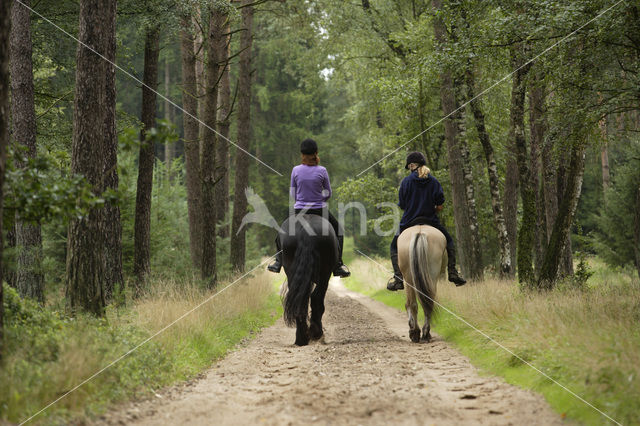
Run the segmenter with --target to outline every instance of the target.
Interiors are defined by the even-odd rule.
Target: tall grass
[[[608,420],[596,411],[522,362],[521,359],[529,362],[615,419],[626,424],[640,423],[640,289],[638,278],[623,271],[607,270],[596,260],[590,260],[595,272],[582,290],[568,288],[542,293],[521,291],[515,282],[491,279],[457,288],[444,279],[439,282],[437,301],[514,352],[517,357],[502,349],[444,309],[436,309],[435,331],[452,342],[477,365],[487,372],[503,376],[509,382],[541,392],[559,413],[590,424],[604,424]],[[385,290],[384,285],[388,275],[365,259],[359,259],[350,264],[354,279],[347,285],[399,309],[404,309],[404,292],[392,293]],[[387,266],[388,261],[378,260]]]
[[[76,422],[101,412],[112,403],[150,394],[162,386],[194,376],[222,356],[232,347],[264,326],[270,324],[280,315],[279,298],[271,279],[261,272],[237,283],[218,295],[213,291],[202,291],[197,285],[181,286],[170,280],[156,281],[148,296],[126,308],[110,308],[103,320],[84,315],[70,319],[59,312],[43,310],[29,301],[22,301],[8,286],[7,317],[8,355],[0,369],[0,420],[15,422],[22,421],[184,314],[203,301],[211,298],[208,302],[38,416],[37,420],[45,424]]]

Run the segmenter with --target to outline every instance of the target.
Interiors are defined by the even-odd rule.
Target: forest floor
[[[331,424],[558,424],[563,422],[540,395],[508,384],[501,379],[482,375],[465,357],[437,335],[429,344],[412,344],[407,336],[406,314],[369,298],[345,289],[339,280],[333,280],[327,296],[324,320],[325,336],[322,341],[306,347],[294,347],[295,330],[285,326],[281,319],[220,361],[197,379],[158,392],[153,399],[127,404],[98,418],[98,424],[300,424],[304,423]]]

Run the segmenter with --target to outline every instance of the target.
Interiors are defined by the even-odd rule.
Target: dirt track
[[[260,424],[275,425],[293,425],[306,423],[340,425],[373,424],[439,425],[448,424],[558,424],[563,423],[539,395],[512,386],[496,378],[480,376],[468,360],[436,335],[430,344],[412,344],[407,337],[406,315],[370,299],[348,292],[340,284],[332,283],[332,289],[327,296],[324,321],[325,341],[301,348],[293,346],[295,330],[285,327],[281,320],[261,333],[254,339],[216,364],[199,379],[183,386],[167,389],[152,400],[134,404],[105,416],[102,421],[111,424]]]

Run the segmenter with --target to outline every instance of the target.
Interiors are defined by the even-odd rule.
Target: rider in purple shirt
[[[296,214],[302,212],[322,216],[328,219],[332,226],[338,239],[339,249],[339,259],[333,274],[340,277],[347,277],[351,274],[342,261],[343,241],[343,233],[336,218],[329,212],[327,202],[332,194],[329,176],[325,167],[319,165],[318,148],[316,142],[311,139],[306,139],[301,144],[302,164],[294,167],[291,174],[290,193],[295,202],[294,209]],[[279,273],[282,265],[278,236],[275,241],[279,251],[273,263],[268,266],[269,271]]]

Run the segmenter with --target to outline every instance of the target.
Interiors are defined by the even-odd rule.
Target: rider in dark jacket
[[[448,269],[449,281],[454,282],[458,287],[467,283],[456,270],[455,261],[455,248],[453,239],[440,222],[437,214],[442,210],[445,199],[442,187],[436,178],[431,175],[429,170],[426,166],[426,160],[421,152],[412,152],[407,156],[405,168],[411,170],[410,175],[403,179],[399,191],[399,207],[405,211],[400,222],[399,229],[391,242],[390,253],[394,271],[394,275],[387,284],[387,288],[392,291],[404,289],[402,274],[398,265],[398,253],[397,244],[398,236],[406,229],[412,226],[420,224],[430,225],[443,233],[447,241]]]

